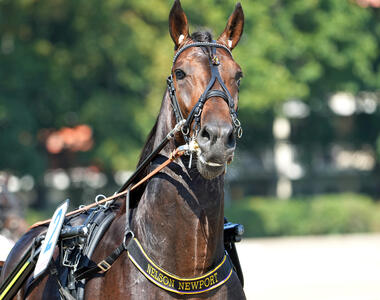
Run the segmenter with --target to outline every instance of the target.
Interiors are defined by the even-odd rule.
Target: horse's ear
[[[177,48],[188,38],[189,34],[189,28],[187,18],[182,8],[179,0],[175,0],[175,1],[169,15],[169,28],[170,34],[175,44],[176,48]]]
[[[240,3],[240,2],[236,4],[235,9],[231,16],[229,17],[228,22],[223,33],[222,33],[218,39],[218,42],[222,43],[229,47],[232,50],[238,43],[243,32],[244,22],[244,15],[242,7]]]

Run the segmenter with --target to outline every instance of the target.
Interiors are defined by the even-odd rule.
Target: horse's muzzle
[[[197,142],[201,151],[198,157],[198,162],[197,164],[198,170],[206,179],[211,179],[221,174],[224,170],[226,164],[232,161],[233,156],[236,145],[236,141],[234,129],[231,123],[224,122],[214,123],[209,122],[203,125],[197,137]]]

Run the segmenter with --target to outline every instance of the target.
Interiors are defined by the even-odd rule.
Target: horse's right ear
[[[170,34],[175,44],[176,49],[188,38],[189,34],[189,28],[187,18],[182,8],[179,0],[175,0],[175,1],[169,15],[169,28]]]
[[[226,26],[224,31],[218,39],[218,42],[222,43],[229,47],[232,50],[238,43],[243,32],[244,24],[244,15],[242,7],[240,3],[237,3],[234,11],[230,17],[229,16],[228,22]]]

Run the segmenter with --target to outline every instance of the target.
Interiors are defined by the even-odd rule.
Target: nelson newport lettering
[[[157,281],[168,287],[174,288],[174,279],[170,278],[149,264],[148,265],[147,270],[146,270],[149,275]]]
[[[215,272],[205,277],[199,279],[189,280],[180,280],[174,279],[161,272],[160,270],[150,264],[147,265],[146,273],[153,279],[166,287],[175,289],[179,291],[197,291],[210,288],[219,282],[217,278],[218,273]]]

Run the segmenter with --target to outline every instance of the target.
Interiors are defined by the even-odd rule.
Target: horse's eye
[[[175,72],[176,79],[179,80],[183,79],[186,75],[185,72],[179,69],[176,69]]]
[[[243,73],[242,72],[238,72],[237,74],[236,72],[235,79],[238,87],[240,87],[241,79],[243,77]]]

